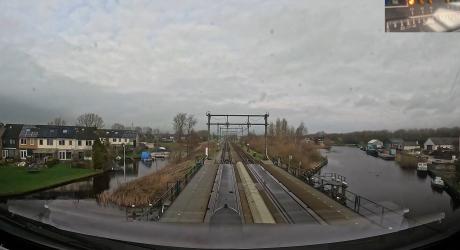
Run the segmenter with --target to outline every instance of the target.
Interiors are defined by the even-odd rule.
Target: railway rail
[[[320,223],[309,212],[307,206],[269,173],[259,164],[244,152],[241,148],[235,147],[235,149],[241,159],[242,159],[243,163],[261,186],[269,198],[281,215],[285,222],[293,224],[298,223]]]

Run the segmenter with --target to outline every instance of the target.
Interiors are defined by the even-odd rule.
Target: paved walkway
[[[181,192],[177,198],[167,210],[160,220],[160,222],[194,223],[203,223],[204,218],[207,210],[210,195],[214,182],[217,171],[217,167],[212,160],[207,160],[204,165],[196,174],[182,192]]]

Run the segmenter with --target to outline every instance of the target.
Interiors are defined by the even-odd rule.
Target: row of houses
[[[138,139],[137,131],[127,130],[97,129],[92,127],[70,126],[40,125],[12,124],[8,124],[4,125],[0,123],[0,137],[1,141],[0,146],[0,159],[5,159],[24,160],[30,158],[37,160],[41,160],[47,157],[56,158],[60,160],[90,160],[92,149],[95,140],[99,140],[104,143],[108,143],[114,147],[120,147],[123,145],[130,147],[135,147]]]
[[[389,140],[385,143],[379,140],[375,139],[368,142],[368,146],[371,145],[376,148],[386,148],[399,150],[406,151],[418,151],[423,149],[427,151],[446,150],[452,151],[460,149],[459,141],[459,137],[431,137],[426,140],[422,145],[417,141],[406,141],[402,139],[398,138],[393,138]]]

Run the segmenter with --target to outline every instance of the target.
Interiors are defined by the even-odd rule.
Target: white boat
[[[425,172],[428,171],[428,166],[426,162],[419,162],[417,165],[417,171]]]
[[[441,177],[434,177],[436,178],[431,181],[431,185],[435,188],[444,188],[445,186],[445,184]]]
[[[155,159],[158,158],[169,158],[170,152],[165,151],[161,151],[159,152],[153,152],[151,153],[151,157]]]

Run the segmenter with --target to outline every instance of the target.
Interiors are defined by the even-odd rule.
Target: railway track
[[[319,223],[308,211],[308,207],[267,171],[239,147],[235,146],[235,150],[245,165],[252,175],[261,186],[270,200],[274,205],[285,222],[293,224],[298,223]]]
[[[232,162],[230,148],[228,142],[224,142],[223,153],[222,151],[221,162],[218,167],[217,173],[208,206],[208,211],[205,217],[205,222],[212,224],[243,224],[243,218],[239,192],[238,190],[234,166],[230,163]]]

